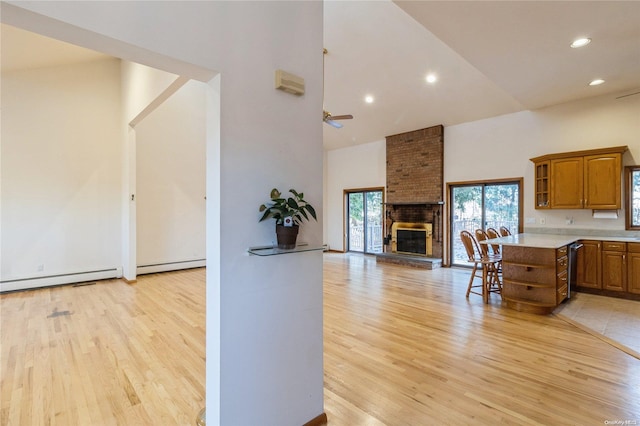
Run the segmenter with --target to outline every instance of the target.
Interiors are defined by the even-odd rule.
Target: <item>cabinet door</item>
[[[626,252],[612,251],[603,251],[602,258],[602,288],[607,290],[622,291],[626,291],[627,266],[626,263]]]
[[[547,161],[535,163],[535,209],[546,209],[550,208],[549,195],[549,184],[550,162]]]
[[[553,160],[550,162],[551,168],[551,177],[550,188],[551,194],[550,198],[551,208],[568,209],[577,209],[583,207],[583,187],[584,183],[583,178],[583,157],[572,157]]]
[[[610,154],[608,155],[597,155],[584,157],[584,207],[595,209],[621,209],[621,154]]]
[[[602,288],[601,279],[601,272],[600,268],[601,264],[601,245],[600,241],[582,241],[583,247],[578,251],[577,262],[577,286],[601,289]]]
[[[628,252],[628,292],[638,294],[640,294],[640,252]]]

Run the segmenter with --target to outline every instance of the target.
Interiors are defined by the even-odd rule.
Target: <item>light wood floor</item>
[[[376,263],[372,257],[328,253],[324,255],[325,407],[331,426],[396,425],[538,424],[601,425],[607,420],[634,420],[640,425],[640,361],[555,316],[539,316],[520,313],[500,307],[500,299],[492,294],[491,305],[484,305],[479,296],[464,297],[469,271],[449,268],[429,271]],[[193,425],[195,416],[204,403],[205,358],[204,269],[143,276],[132,287],[114,279],[84,287],[69,286],[1,295],[0,425]]]
[[[499,296],[491,295],[491,305],[484,305],[480,296],[464,297],[469,272],[463,269],[447,268],[430,271],[377,263],[371,257],[325,253],[324,272],[325,317],[324,328],[325,406],[330,425],[458,425],[481,424],[546,425],[604,425],[606,420],[633,420],[640,425],[640,361],[557,317],[521,313],[501,307]]]
[[[194,425],[196,416],[205,403],[205,296],[204,273],[204,269],[142,276],[135,285],[128,285],[119,280],[109,280],[86,286],[66,286],[0,295],[0,375],[0,424],[20,426],[51,425],[76,426],[129,425]]]

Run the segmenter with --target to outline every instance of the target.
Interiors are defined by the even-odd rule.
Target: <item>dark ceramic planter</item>
[[[296,242],[299,229],[299,225],[295,225],[290,227],[286,227],[282,225],[276,224],[276,231],[278,246],[279,249],[294,249],[296,246]]]

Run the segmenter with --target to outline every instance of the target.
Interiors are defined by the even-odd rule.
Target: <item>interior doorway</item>
[[[346,243],[347,251],[364,253],[368,254],[381,253],[383,246],[383,188],[374,188],[372,189],[363,189],[349,190],[345,191],[346,201]]]

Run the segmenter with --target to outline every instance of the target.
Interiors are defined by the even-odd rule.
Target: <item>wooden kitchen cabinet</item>
[[[626,243],[616,242],[602,242],[602,288],[606,290],[621,291],[626,291],[627,285],[627,263],[626,265],[627,250]]]
[[[621,209],[621,182],[622,160],[622,153],[613,153],[588,156],[584,156],[584,207],[594,209]]]
[[[601,256],[602,254],[600,241],[582,240],[583,247],[578,250],[577,259],[577,276],[576,280],[579,287],[585,287],[597,289],[602,289],[601,272]]]
[[[577,209],[583,207],[583,189],[584,185],[583,160],[582,156],[581,157],[565,158],[550,161],[551,166],[550,183],[550,202],[552,208],[561,209]]]
[[[628,282],[627,291],[630,293],[640,294],[640,243],[628,243],[628,273],[627,278]]]
[[[543,161],[535,164],[535,209],[544,209],[550,207],[549,188],[550,161]]]
[[[535,208],[570,209],[586,208],[591,209],[621,209],[621,193],[622,155],[628,150],[626,146],[545,155],[531,159],[535,166]]]

